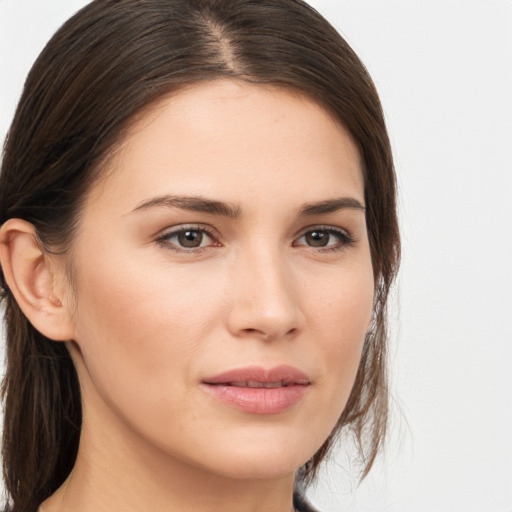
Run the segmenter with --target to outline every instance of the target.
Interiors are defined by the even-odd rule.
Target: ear
[[[63,300],[64,290],[56,287],[57,275],[63,276],[63,261],[58,262],[56,257],[46,253],[38,242],[34,226],[28,222],[20,219],[10,219],[0,228],[0,262],[6,282],[16,301],[27,318],[35,328],[45,336],[56,341],[65,341],[73,339],[73,323],[70,309]]]

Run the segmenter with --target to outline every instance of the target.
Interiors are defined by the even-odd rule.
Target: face
[[[133,126],[111,164],[110,173],[89,192],[70,256],[73,272],[75,358],[84,397],[84,433],[110,432],[116,440],[130,439],[130,443],[119,444],[146,454],[158,452],[169,464],[177,463],[223,476],[257,478],[288,474],[308,460],[330,434],[347,401],[355,377],[364,339],[371,320],[374,286],[364,210],[364,188],[359,153],[345,130],[314,102],[285,90],[227,81],[194,85],[159,103]]]

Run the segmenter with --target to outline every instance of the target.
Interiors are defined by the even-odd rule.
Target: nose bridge
[[[257,243],[253,243],[241,250],[236,259],[233,277],[233,298],[230,316],[230,327],[238,333],[255,333],[267,339],[277,338],[298,331],[302,323],[302,316],[294,273],[287,259],[285,249],[274,241],[268,239],[264,240],[260,239]]]

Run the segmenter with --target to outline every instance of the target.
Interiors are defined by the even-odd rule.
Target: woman
[[[387,406],[385,368],[387,295],[398,265],[399,244],[395,205],[395,183],[390,147],[377,94],[362,64],[335,30],[309,6],[299,0],[95,0],[66,23],[49,42],[30,73],[5,146],[0,190],[1,260],[7,328],[7,370],[5,378],[4,472],[12,511],[191,510],[283,511],[311,509],[301,495],[341,432],[351,432],[362,451],[364,476],[369,471],[385,432]]]

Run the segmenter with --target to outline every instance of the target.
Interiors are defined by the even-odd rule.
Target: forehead
[[[287,192],[301,196],[310,195],[303,200],[316,200],[315,195],[326,195],[334,186],[331,196],[350,193],[363,199],[364,189],[360,155],[347,130],[316,102],[297,92],[272,86],[254,85],[239,81],[219,80],[189,86],[155,103],[132,124],[109,166],[110,170],[106,179],[92,190],[91,198],[95,200],[103,193],[122,195],[126,201],[137,202],[141,195],[156,195],[164,192],[184,194],[212,195],[225,200],[241,199],[248,193],[271,196],[273,192]]]

